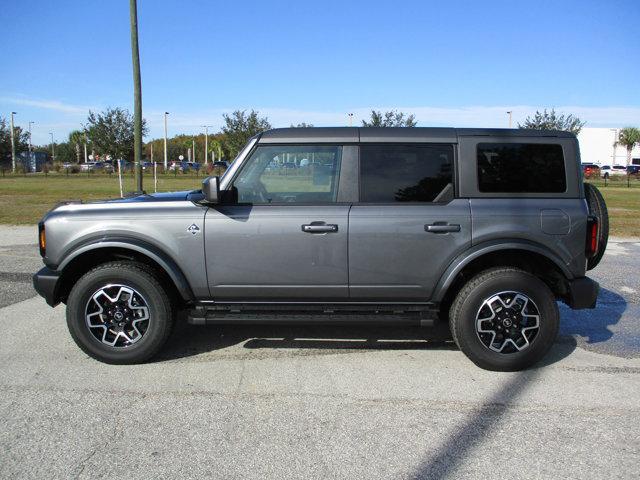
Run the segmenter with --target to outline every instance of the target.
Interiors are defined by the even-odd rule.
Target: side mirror
[[[205,178],[202,184],[202,191],[205,199],[207,203],[214,204],[218,204],[220,201],[220,196],[219,177],[215,176]]]

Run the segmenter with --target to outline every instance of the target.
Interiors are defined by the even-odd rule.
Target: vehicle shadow
[[[609,327],[618,323],[622,317],[627,308],[627,301],[620,295],[610,290],[603,288],[599,292],[597,309],[572,310],[564,305],[560,305],[561,321],[559,336],[561,341],[569,337],[581,337],[586,339],[586,343],[591,344],[604,342],[610,340],[614,334]]]
[[[407,326],[370,326],[300,325],[221,325],[193,326],[180,321],[163,352],[157,357],[157,361],[177,359],[197,355],[238,345],[250,350],[267,349],[310,349],[366,351],[375,350],[457,350],[456,346],[452,339],[447,324],[440,324],[431,328],[426,328]]]

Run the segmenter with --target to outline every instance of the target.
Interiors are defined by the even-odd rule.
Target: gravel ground
[[[636,478],[640,477],[640,357],[638,317],[640,241],[633,239],[612,243],[603,262],[592,274],[604,286],[598,310],[575,312],[562,308],[562,335],[546,359],[535,368],[519,373],[490,373],[476,368],[449,342],[430,331],[410,328],[262,327],[235,326],[207,327],[180,326],[157,362],[136,366],[107,366],[90,359],[73,344],[66,329],[63,305],[51,310],[31,289],[29,275],[40,267],[33,228],[0,233],[0,409],[0,478],[199,478],[204,476],[226,478],[493,478],[497,473],[508,478]]]

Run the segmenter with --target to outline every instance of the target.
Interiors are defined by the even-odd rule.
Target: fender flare
[[[452,284],[459,273],[468,265],[473,261],[487,254],[501,251],[502,250],[524,250],[541,255],[550,260],[563,274],[568,279],[573,279],[573,275],[565,263],[558,256],[545,246],[524,240],[512,239],[514,240],[486,242],[472,247],[461,254],[452,261],[447,269],[440,278],[432,296],[432,300],[436,302],[442,301],[447,291]]]
[[[56,269],[64,275],[64,270],[76,259],[80,256],[88,252],[110,248],[116,248],[133,251],[144,255],[152,260],[160,266],[173,282],[183,300],[190,301],[196,299],[184,274],[176,262],[168,255],[158,247],[148,242],[136,238],[124,237],[106,237],[102,236],[98,239],[89,239],[74,247],[64,255],[63,259],[59,264]]]

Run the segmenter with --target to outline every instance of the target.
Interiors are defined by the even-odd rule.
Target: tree
[[[259,117],[259,112],[252,110],[247,116],[246,111],[237,110],[230,114],[222,114],[226,125],[221,129],[225,135],[224,145],[230,159],[234,158],[251,137],[261,132],[272,128],[267,118],[263,118]]]
[[[11,162],[11,132],[10,123],[4,118],[0,116],[0,163]],[[27,150],[29,137],[28,132],[23,132],[21,128],[14,126],[14,134],[16,157],[20,151]]]
[[[115,159],[125,159],[132,160],[134,148],[134,121],[132,116],[128,110],[117,107],[117,108],[108,107],[103,113],[95,113],[90,111],[85,127],[97,153],[104,155],[110,155]],[[142,133],[144,136],[147,132],[146,122],[143,118],[142,125]]]
[[[625,147],[627,151],[627,165],[631,165],[631,159],[632,151],[636,144],[640,144],[640,129],[633,127],[625,127],[619,132],[618,139],[616,143]]]
[[[372,110],[370,121],[363,120],[362,123],[364,127],[414,127],[418,124],[413,114],[406,115],[404,112],[399,112],[395,110],[385,112],[384,114],[379,111]]]
[[[525,120],[523,124],[518,123],[518,128],[523,129],[548,130],[554,130],[567,131],[577,135],[586,123],[582,121],[577,117],[572,114],[567,115],[563,114],[557,114],[553,108],[549,113],[545,108],[542,112],[537,111],[533,117],[528,116]]]
[[[79,130],[73,130],[69,135],[69,143],[74,145],[76,157],[76,163],[80,164],[81,152],[81,147],[86,140],[86,132]]]
[[[315,126],[312,124],[308,124],[304,122],[303,122],[296,125],[291,124],[290,128],[312,128]]]

